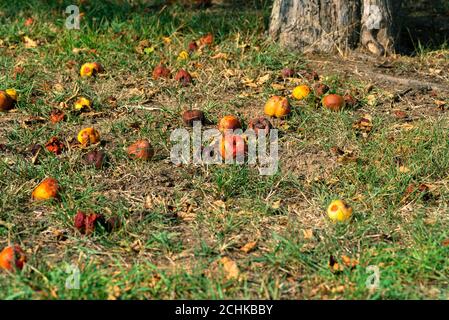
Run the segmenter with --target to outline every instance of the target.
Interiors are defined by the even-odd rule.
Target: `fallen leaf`
[[[394,113],[395,117],[399,119],[402,119],[407,117],[407,114],[403,111],[399,110],[395,110]]]
[[[171,39],[170,37],[164,37],[166,36],[162,37],[163,42],[166,44],[170,44],[172,40]]]
[[[406,173],[410,172],[410,169],[408,167],[404,166],[400,166],[399,168],[399,172],[402,173]]]
[[[257,244],[257,241],[251,241],[253,242],[249,242],[245,244],[245,245],[240,248],[241,251],[245,253],[248,253],[254,249]]]
[[[446,240],[442,241],[441,245],[442,243],[442,246],[446,247],[449,246],[449,239],[444,239]]]
[[[305,239],[312,239],[313,237],[313,230],[311,229],[304,229],[306,230],[302,230],[304,238]]]
[[[257,85],[262,85],[268,81],[270,80],[270,74],[267,74],[263,76],[258,78],[257,83]]]
[[[211,59],[215,59],[230,60],[229,56],[228,55],[228,54],[220,52],[215,55],[211,57]]]
[[[285,86],[281,84],[280,84],[275,83],[271,84],[271,87],[276,90],[286,90],[286,87]]]
[[[231,259],[228,257],[224,257],[220,259],[220,263],[222,264],[224,272],[226,273],[226,279],[229,280],[234,280],[238,279],[240,272],[236,262]]]
[[[371,115],[367,114],[365,114],[362,118],[357,121],[353,123],[353,128],[360,132],[362,135],[362,136],[366,138],[373,128],[372,119]]]
[[[38,46],[38,42],[33,40],[27,36],[24,36],[23,39],[25,46],[25,48],[36,48]]]

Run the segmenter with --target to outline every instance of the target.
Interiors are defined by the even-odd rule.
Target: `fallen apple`
[[[310,92],[310,88],[306,85],[300,85],[296,87],[295,87],[292,92],[292,97],[298,100],[301,100],[309,96]]]
[[[97,224],[101,224],[104,220],[103,216],[98,214],[92,213],[87,214],[81,211],[78,211],[74,218],[74,225],[77,230],[82,234],[88,235],[94,232]]]
[[[219,122],[218,125],[218,129],[223,132],[223,131],[228,130],[234,130],[242,128],[242,126],[240,121],[236,116],[230,115],[226,115],[228,116],[224,116]]]
[[[65,119],[65,115],[63,111],[58,109],[53,109],[50,114],[50,122],[54,124],[64,120]]]
[[[188,50],[189,52],[193,52],[198,50],[198,46],[196,42],[195,41],[191,41],[188,45]]]
[[[343,222],[349,220],[352,215],[352,213],[353,209],[342,200],[333,200],[327,209],[327,213],[330,219],[334,222]]]
[[[92,165],[97,169],[101,169],[104,163],[105,159],[106,156],[104,152],[100,150],[93,150],[89,152],[84,156],[84,157],[86,164],[91,165]]]
[[[199,39],[199,42],[201,46],[209,46],[213,44],[214,38],[212,34],[213,33],[208,33]]]
[[[345,100],[345,105],[349,107],[354,107],[358,104],[358,100],[352,95],[348,93],[347,93],[343,96],[344,102]]]
[[[149,141],[144,139],[143,140],[139,140],[134,143],[128,147],[127,152],[129,157],[133,159],[135,159],[148,160],[152,158],[154,154],[154,151]]]
[[[193,126],[193,123],[196,121],[200,122],[202,125],[204,122],[204,114],[202,111],[198,110],[187,110],[183,113],[182,117],[183,123],[187,126]]]
[[[226,134],[220,138],[220,152],[222,159],[228,160],[229,159],[233,159],[237,157],[243,157],[247,151],[247,145],[244,138],[240,135],[230,134]]]
[[[273,97],[269,98],[265,105],[264,110],[264,111],[267,116],[281,118],[287,116],[290,112],[291,110],[289,102],[287,98],[278,96],[271,96]]]
[[[314,91],[316,96],[320,97],[327,93],[328,92],[330,88],[326,85],[322,83],[319,83],[314,85]]]
[[[281,76],[284,78],[290,78],[294,76],[296,72],[295,71],[294,69],[290,68],[283,68],[281,72]]]
[[[264,117],[259,117],[251,120],[250,121],[248,125],[248,128],[254,130],[257,136],[261,130],[266,136],[269,133],[272,126],[271,122],[266,118]]]
[[[49,177],[47,178],[46,178],[33,190],[32,195],[32,199],[38,201],[52,199],[58,197],[59,187],[57,180],[53,178]]]
[[[184,86],[186,86],[192,83],[192,78],[190,74],[186,70],[182,69],[180,69],[175,76],[175,80],[179,82]]]
[[[14,106],[15,100],[5,91],[0,91],[0,111],[6,111],[11,110]]]
[[[330,94],[326,96],[325,96],[322,101],[323,106],[328,109],[334,111],[338,111],[342,109],[345,105],[345,101],[343,97],[339,95],[335,94]]]
[[[22,270],[24,265],[26,262],[26,257],[24,252],[19,245],[13,245],[4,248],[0,253],[0,269],[5,270],[12,272],[17,269]]]
[[[46,144],[45,147],[48,151],[57,155],[61,154],[65,147],[63,143],[56,137],[52,137]]]
[[[86,128],[79,131],[77,138],[81,145],[85,146],[89,146],[89,145],[98,143],[100,140],[100,135],[98,131],[94,128],[90,127]]]
[[[156,66],[153,71],[152,74],[153,79],[156,80],[160,78],[170,78],[171,73],[169,69],[163,65],[161,64],[160,64]]]
[[[79,97],[76,101],[74,105],[74,109],[78,111],[86,111],[90,109],[91,109],[92,103],[90,100],[84,97]]]
[[[15,101],[13,102],[17,102],[18,98],[17,91],[14,89],[7,89],[5,90],[6,94],[7,94]]]
[[[82,65],[80,71],[80,76],[83,77],[90,77],[95,76],[99,73],[103,72],[104,70],[102,66],[102,65],[97,62],[90,62]]]

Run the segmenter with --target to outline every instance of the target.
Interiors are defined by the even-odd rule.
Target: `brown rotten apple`
[[[170,70],[168,68],[161,64],[160,64],[154,68],[152,75],[153,79],[156,80],[160,78],[170,78],[170,74],[171,74]]]
[[[182,116],[183,121],[186,126],[193,126],[193,123],[196,121],[200,121],[198,122],[204,123],[204,114],[202,111],[198,110],[188,110],[184,112]]]
[[[191,83],[192,83],[192,78],[190,74],[190,73],[183,69],[180,69],[175,76],[175,80],[179,82],[184,86],[186,86]]]
[[[89,152],[84,156],[84,158],[86,164],[95,166],[96,169],[100,169],[103,165],[105,158],[105,154],[103,151],[99,150],[93,150]]]
[[[154,154],[154,151],[149,141],[144,139],[143,140],[139,140],[134,143],[128,147],[127,152],[129,157],[133,159],[137,159],[148,160],[152,158]]]
[[[249,125],[248,123],[248,128],[253,129],[257,136],[259,133],[259,131],[261,131],[266,135],[269,133],[272,126],[271,122],[266,118],[264,117],[260,117],[250,120]]]
[[[65,147],[63,143],[56,137],[52,137],[46,144],[45,147],[48,151],[53,153],[56,155],[60,155],[64,149]]]

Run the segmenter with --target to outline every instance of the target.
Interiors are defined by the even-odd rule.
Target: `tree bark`
[[[394,51],[398,31],[398,27],[395,21],[395,14],[400,6],[401,0],[274,0],[269,31],[270,35],[284,46],[298,48],[304,51],[321,51],[328,52],[338,50],[352,49],[361,44],[374,54],[379,55]]]

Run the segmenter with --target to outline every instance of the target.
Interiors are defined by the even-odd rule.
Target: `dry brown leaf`
[[[255,82],[254,84],[254,79],[246,78],[246,77],[241,80],[241,81],[244,85],[248,87],[257,88],[258,86]]]
[[[228,257],[224,257],[220,259],[220,263],[222,264],[224,272],[226,273],[226,279],[229,280],[234,280],[238,279],[240,272],[236,262],[231,259]]]
[[[449,239],[445,239],[447,240],[442,241],[441,245],[442,243],[442,246],[446,247],[449,246]]]
[[[220,52],[215,55],[211,57],[211,59],[215,59],[230,60],[229,55],[225,53]]]
[[[245,253],[249,253],[251,251],[256,247],[257,243],[257,241],[252,241],[247,243],[239,249],[241,250],[241,251]]]
[[[266,82],[270,80],[270,74],[266,74],[266,75],[259,77],[257,81],[257,85],[262,85],[266,83]]]
[[[271,87],[276,90],[286,90],[286,87],[285,86],[281,84],[280,84],[275,83],[271,84]]]
[[[313,230],[311,229],[304,229],[306,230],[302,230],[304,238],[305,239],[312,239],[313,237]]]
[[[366,138],[373,128],[372,119],[371,115],[367,114],[364,115],[364,116],[357,121],[353,123],[353,128],[360,132],[362,135],[362,136]]]

